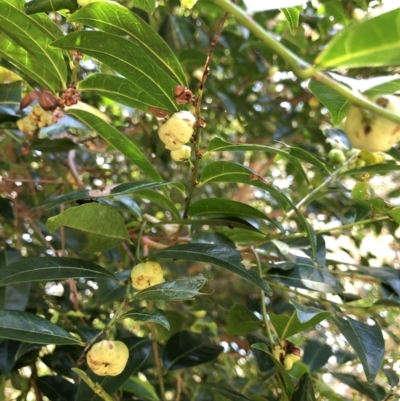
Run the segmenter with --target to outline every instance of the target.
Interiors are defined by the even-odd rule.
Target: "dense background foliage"
[[[177,1],[129,0],[117,3],[97,2],[81,7],[73,0],[0,0],[0,400],[92,401],[97,400],[294,400],[398,400],[400,279],[399,270],[399,152],[395,147],[383,154],[351,151],[341,125],[351,102],[399,122],[400,117],[380,109],[361,94],[396,93],[400,80],[396,74],[400,58],[399,8],[389,9],[378,1],[356,0],[296,2],[268,1],[271,10],[261,10],[248,19],[241,4],[235,6],[227,0],[199,0],[192,9]],[[201,123],[191,141],[192,160],[175,163],[158,137],[157,108],[169,112],[190,109]],[[90,345],[103,338],[124,340],[131,354],[123,374],[113,377],[97,377],[87,367],[84,355]],[[131,268],[147,258],[161,262],[166,282],[137,293],[129,282]],[[287,339],[302,350],[302,359],[287,371],[271,354],[272,347]],[[199,99],[193,104],[176,105],[174,88],[180,84],[190,89]],[[46,126],[32,126],[29,116],[37,103],[50,111],[35,117]]]

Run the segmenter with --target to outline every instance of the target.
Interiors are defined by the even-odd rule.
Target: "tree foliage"
[[[399,89],[400,8],[388,9],[370,0],[316,1],[235,2],[227,0],[170,1],[140,0],[103,1],[63,0],[0,0],[0,400],[99,401],[124,400],[270,400],[294,401],[317,400],[390,400],[398,388],[400,279],[397,242],[400,220],[398,175],[400,154],[396,146],[382,153],[352,150],[342,125],[351,104],[359,108],[366,119],[385,118],[399,125],[400,114],[373,102],[372,96],[395,94]],[[189,160],[175,161],[158,136],[158,128],[179,110],[190,111],[196,117]],[[92,345],[104,339],[123,341],[130,353],[124,372],[115,376],[97,376],[87,367],[85,356]],[[161,263],[163,275],[147,288],[134,289],[130,278],[133,266],[150,261]]]

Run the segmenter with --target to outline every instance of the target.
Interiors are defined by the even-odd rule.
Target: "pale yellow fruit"
[[[116,376],[123,372],[129,358],[129,351],[127,346],[123,342],[119,341],[104,340],[94,344],[87,354],[86,360],[89,367],[96,375],[103,376]]]
[[[163,272],[160,264],[156,262],[151,261],[147,261],[134,266],[131,272],[131,279],[133,288],[137,290],[142,290],[161,283],[165,281],[163,277]]]
[[[370,117],[363,114],[360,108],[352,105],[349,110],[347,116],[344,130],[352,146],[364,150],[372,152],[387,151],[396,143],[400,140],[400,125],[387,119],[374,115]],[[392,95],[374,97],[372,100],[382,107],[397,114],[400,114],[400,99]]]
[[[37,127],[42,128],[53,124],[53,112],[44,110],[39,104],[36,104],[32,109],[29,115],[29,116],[31,123]]]
[[[285,359],[284,357],[284,362],[283,364],[286,370],[290,370],[293,366],[293,364],[301,359],[301,357],[300,355],[290,354],[286,354]]]
[[[274,345],[272,350],[272,354],[274,357],[276,359],[281,362],[281,360],[285,354],[285,350],[283,349],[281,345],[275,344],[277,345]]]
[[[165,145],[168,150],[174,151],[179,149],[188,142],[193,134],[196,120],[194,115],[188,111],[180,111],[175,113],[159,127],[158,134],[160,139]]]
[[[171,157],[173,160],[178,162],[187,160],[190,158],[191,154],[191,150],[190,146],[184,145],[182,147],[177,150],[175,150],[171,151]]]
[[[37,129],[37,125],[32,124],[31,120],[29,116],[26,116],[18,120],[17,121],[17,126],[19,130],[25,133],[31,133]]]

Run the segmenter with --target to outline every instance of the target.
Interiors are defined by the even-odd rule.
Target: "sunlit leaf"
[[[149,311],[145,308],[140,308],[138,309],[133,309],[125,313],[119,318],[120,320],[124,319],[129,318],[135,321],[144,323],[147,322],[157,323],[163,326],[167,329],[171,328],[168,320],[162,310],[157,310],[153,312]]]

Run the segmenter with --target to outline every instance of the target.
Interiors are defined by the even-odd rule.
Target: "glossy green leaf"
[[[306,174],[303,169],[299,161],[296,157],[291,156],[288,152],[268,146],[257,144],[230,143],[218,137],[214,137],[210,142],[208,148],[208,152],[224,151],[237,152],[245,152],[249,151],[258,152],[265,152],[271,154],[277,154],[285,158],[292,163],[295,168],[299,173],[304,180],[308,183],[308,179]]]
[[[363,366],[366,377],[369,383],[373,382],[381,366],[385,351],[385,345],[382,332],[377,322],[372,326],[358,321],[348,316],[346,320],[334,315],[333,321],[343,335],[356,352]]]
[[[87,6],[70,16],[68,21],[90,26],[114,35],[127,36],[137,45],[136,49],[138,49],[145,54],[147,60],[160,68],[168,78],[177,84],[186,85],[186,77],[178,60],[170,48],[152,27],[142,19],[127,8],[113,2],[95,2]],[[155,0],[134,0],[138,2],[137,7],[140,7],[139,4],[150,3],[148,8],[149,10]],[[167,97],[172,98],[174,93],[170,92]],[[136,58],[136,52],[133,57]],[[150,73],[151,69],[146,73]]]
[[[300,160],[302,160],[313,165],[319,169],[321,173],[330,174],[330,170],[327,168],[326,164],[309,152],[303,149],[296,147],[289,147],[289,153],[295,157]]]
[[[307,373],[305,373],[300,379],[292,396],[291,401],[316,401],[316,399],[312,381],[311,376]]]
[[[79,82],[78,89],[83,92],[93,92],[100,96],[106,97],[114,101],[136,109],[148,112],[150,106],[163,109],[166,106],[162,99],[151,92],[144,91],[139,85],[122,77],[108,74],[103,74],[95,73],[90,75],[85,79]]]
[[[167,258],[208,263],[221,267],[234,273],[251,282],[268,294],[273,294],[268,284],[252,270],[247,270],[241,262],[242,258],[241,254],[233,248],[206,244],[194,244],[177,245],[151,254],[156,258]]]
[[[173,100],[173,89],[179,83],[175,81],[164,71],[148,57],[147,50],[140,47],[140,45],[122,37],[99,31],[79,31],[67,35],[53,42],[53,46],[63,49],[79,51],[84,54],[95,58],[135,84],[138,90],[153,94],[158,98],[153,101],[148,97],[144,96],[142,97],[151,100],[147,105],[156,107],[161,104],[163,109],[171,111],[178,110]],[[120,90],[125,89],[120,86]],[[125,94],[129,97],[129,92]]]
[[[6,59],[24,74],[35,82],[41,87],[56,91],[59,87],[59,82],[58,78],[53,76],[52,72],[44,66],[40,71],[37,67],[37,61],[29,55],[29,52],[14,42],[0,30],[0,56]]]
[[[239,392],[236,391],[231,388],[224,383],[206,383],[202,382],[201,386],[206,388],[217,394],[222,395],[226,399],[232,401],[252,401]]]
[[[149,13],[153,13],[156,7],[156,0],[134,0],[132,3],[134,7],[136,7],[148,12]]]
[[[316,340],[312,340],[307,342],[304,348],[304,353],[302,359],[303,363],[306,364],[311,372],[321,369],[328,361],[333,354],[332,348],[328,344],[322,343]]]
[[[253,312],[243,305],[236,303],[230,308],[227,321],[227,334],[232,335],[244,335],[257,330],[262,327],[261,321],[257,318]]]
[[[68,114],[72,115],[95,131],[113,147],[121,152],[126,158],[140,169],[150,178],[155,181],[163,181],[160,175],[149,160],[144,155],[139,149],[138,147],[119,131],[98,117],[91,113],[82,110],[74,109],[69,109]]]
[[[242,165],[236,163],[225,161],[218,161],[207,165],[202,172],[200,179],[200,185],[203,185],[208,182],[218,182],[241,183],[250,185],[267,191],[273,198],[277,200],[283,209],[285,210],[287,205],[291,206],[307,234],[311,247],[314,259],[316,258],[317,248],[317,238],[315,232],[308,222],[287,195],[282,191],[280,189],[265,181],[250,169]]]
[[[42,281],[61,280],[69,278],[81,278],[90,277],[115,279],[114,274],[100,266],[91,262],[80,259],[61,257],[57,258],[41,257],[24,258],[1,268],[0,269],[0,286],[26,282]]]
[[[164,369],[167,370],[172,370],[185,368],[199,365],[210,361],[214,359],[223,351],[223,347],[215,344],[211,343],[207,337],[187,331],[180,331],[182,332],[175,333],[167,342],[162,356]]]
[[[10,39],[27,52],[27,55],[35,60],[36,66],[40,65],[42,70],[46,70],[53,77],[54,81],[58,83],[57,88],[47,83],[45,87],[54,90],[54,91],[66,86],[67,72],[67,67],[61,50],[50,47],[51,40],[47,31],[30,16],[26,15],[24,9],[24,2],[21,0],[2,0],[2,11],[0,14],[0,30],[6,34]]]
[[[400,61],[400,32],[396,29],[387,29],[387,27],[396,27],[400,22],[400,8],[384,13],[374,18],[368,19],[358,24],[351,25],[335,36],[333,38],[326,47],[317,57],[315,61],[318,68],[340,67],[355,68],[361,67],[384,66],[399,65]],[[384,35],[380,34],[385,31]]]
[[[324,310],[309,306],[308,306],[301,304],[293,299],[290,300],[291,304],[296,308],[297,317],[300,323],[305,323],[311,320],[315,317],[322,314],[327,314],[326,318],[330,316],[330,313]]]
[[[178,301],[189,300],[198,295],[205,295],[199,292],[199,290],[208,280],[203,275],[199,275],[166,282],[152,286],[147,289],[140,291],[135,294],[135,297],[141,299],[159,301]]]
[[[235,216],[245,216],[259,218],[267,220],[270,220],[268,216],[253,207],[243,203],[226,199],[216,198],[209,198],[205,199],[201,199],[191,204],[189,210],[189,216],[199,216],[216,215],[225,214]]]
[[[137,377],[131,377],[122,385],[121,390],[127,393],[129,393],[137,397],[138,397],[144,401],[160,401],[156,391],[153,385],[148,382],[142,380]]]
[[[86,252],[97,252],[112,248],[118,245],[125,240],[129,240],[129,234],[125,226],[124,220],[120,213],[113,207],[104,205],[97,203],[89,203],[74,207],[69,208],[60,214],[52,217],[48,219],[46,224],[51,234],[61,226],[65,226],[86,232],[89,236],[89,243],[85,249]]]
[[[259,350],[264,352],[271,357],[283,383],[282,389],[285,393],[287,399],[291,399],[293,393],[295,389],[294,383],[289,374],[283,366],[278,360],[273,357],[269,349],[266,344],[262,343],[255,343],[251,345],[251,348]]]
[[[83,345],[81,341],[64,330],[45,319],[36,315],[22,311],[0,310],[0,338],[17,340],[25,342],[41,344],[54,344],[58,345],[67,344]]]
[[[292,35],[296,35],[299,24],[299,20],[300,12],[303,8],[302,6],[300,7],[296,7],[282,8],[281,11],[285,17],[285,18],[288,23],[290,31]]]
[[[135,321],[144,323],[151,322],[159,324],[163,326],[169,331],[170,325],[168,320],[162,310],[149,311],[145,308],[140,308],[138,309],[133,309],[127,312],[120,316],[119,320],[129,318]]]
[[[124,370],[120,375],[114,376],[97,376],[88,368],[86,372],[89,377],[95,382],[99,383],[104,390],[109,394],[114,395],[123,384],[130,376],[146,369],[154,366],[154,362],[152,352],[152,345],[151,341],[145,338],[139,338],[132,335],[129,338],[121,339],[127,346],[129,350],[129,358],[126,366]],[[82,382],[79,385],[75,401],[105,401],[95,394],[86,383]]]
[[[341,373],[334,372],[333,376],[350,387],[361,393],[366,395],[370,399],[373,401],[380,401],[385,400],[387,395],[385,390],[381,385],[367,383],[361,380],[357,377],[353,375]]]
[[[106,401],[115,401],[114,398],[109,395],[102,387],[99,383],[92,380],[87,373],[84,372],[84,371],[77,368],[72,368],[72,371],[78,375],[85,384],[96,394],[103,400]]]
[[[329,312],[322,311],[306,322],[302,323],[299,320],[296,312],[293,312],[289,315],[283,314],[277,315],[271,312],[269,314],[271,322],[275,329],[280,339],[282,340],[292,336],[298,333],[314,328],[317,324],[331,316]]]
[[[128,194],[132,194],[138,192],[163,186],[170,183],[163,182],[135,181],[137,182],[133,182],[109,186],[102,190],[95,189],[93,190],[81,190],[73,191],[67,194],[49,198],[40,204],[50,208],[60,205],[64,203],[87,199],[105,198]]]
[[[44,13],[58,11],[63,9],[67,9],[71,11],[75,11],[78,7],[77,0],[31,0],[25,3],[25,10],[27,14],[32,14],[44,12]]]

